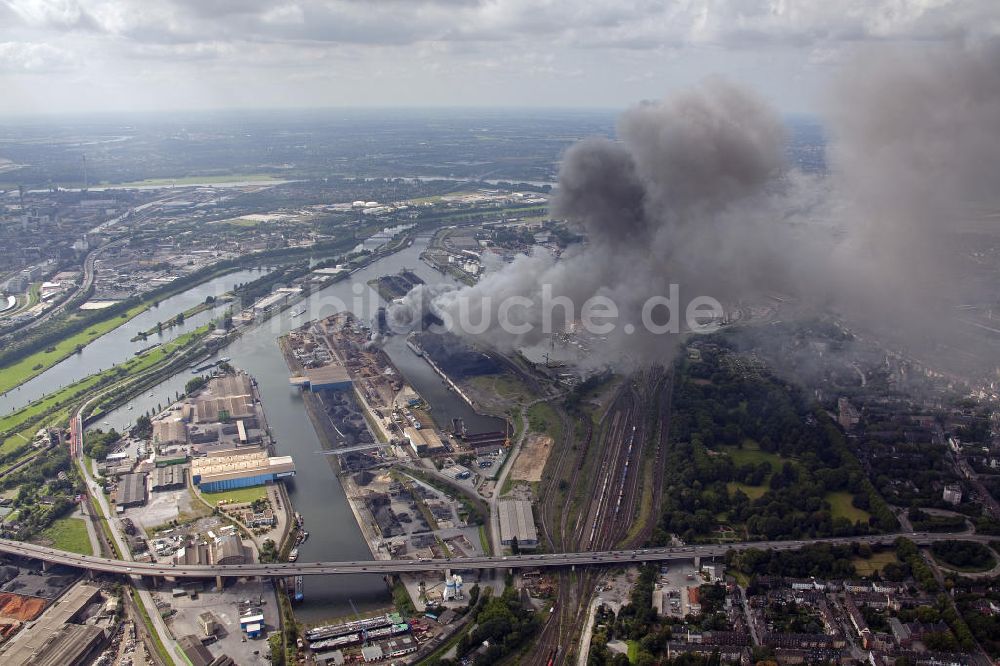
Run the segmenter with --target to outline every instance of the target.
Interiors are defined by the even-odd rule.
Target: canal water
[[[138,351],[159,343],[167,342],[206,323],[224,311],[223,306],[201,312],[186,319],[184,323],[165,329],[162,334],[154,334],[145,341],[131,341],[136,335],[153,327],[159,322],[172,320],[178,314],[205,301],[208,296],[217,297],[233,289],[234,285],[256,279],[262,272],[258,269],[234,272],[208,281],[169,298],[84,347],[81,353],[72,355],[36,377],[0,397],[0,414],[7,414],[23,407],[33,401],[87,376],[128,360]]]
[[[409,268],[431,284],[453,281],[420,262],[419,255],[430,239],[422,236],[410,247],[375,262],[347,279],[327,287],[269,320],[245,331],[241,337],[218,353],[257,379],[261,399],[279,454],[293,456],[298,474],[288,485],[293,506],[303,517],[310,537],[300,548],[299,561],[371,560],[371,555],[332,467],[335,461],[321,453],[322,447],[305,410],[300,393],[288,385],[289,372],[275,339],[311,320],[347,309],[370,322],[381,302],[376,292],[366,285],[370,279]],[[296,608],[297,617],[308,623],[352,613],[352,604],[360,610],[388,604],[391,600],[385,584],[377,574],[362,574],[305,578],[305,602]],[[423,359],[410,351],[402,337],[390,338],[386,350],[405,378],[430,404],[433,416],[444,427],[455,417],[462,417],[470,430],[500,430],[505,423],[499,419],[477,415],[461,398],[451,391]],[[132,402],[132,410],[125,406],[107,416],[108,424],[121,428],[146,411],[171,402],[191,376],[181,372]]]

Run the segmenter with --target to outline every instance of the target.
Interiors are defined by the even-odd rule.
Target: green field
[[[147,370],[166,359],[174,350],[190,343],[196,338],[208,332],[210,328],[206,325],[182,335],[170,342],[155,348],[140,356],[131,358],[123,364],[85,378],[48,395],[7,416],[0,419],[0,432],[12,432],[0,445],[0,453],[4,453],[28,443],[39,429],[47,425],[66,421],[69,416],[73,396],[87,390],[96,385],[105,377],[114,375],[120,369],[124,369],[125,375],[134,375]],[[25,425],[29,420],[52,409],[60,406],[41,422]]]
[[[173,178],[164,178],[148,179],[118,184],[114,184],[115,187],[123,188],[148,186],[195,185],[203,183],[258,182],[264,182],[282,180],[269,174],[231,174],[229,175],[199,176],[188,176]]]
[[[88,555],[94,555],[92,549],[86,525],[83,519],[72,517],[66,517],[57,520],[41,533],[41,538],[52,542],[52,548]]]
[[[736,493],[736,490],[740,490],[749,497],[750,500],[755,500],[764,495],[769,489],[768,487],[763,485],[757,486],[751,486],[746,484],[735,482],[730,482],[726,484],[730,494]]]
[[[553,408],[547,403],[542,402],[530,407],[527,412],[529,423],[529,430],[534,432],[547,434],[557,441],[561,438],[561,423],[558,416]]]
[[[99,337],[115,329],[149,308],[151,304],[140,304],[126,311],[123,315],[95,323],[84,330],[51,346],[52,351],[41,350],[10,365],[3,368],[0,374],[0,393],[5,392],[37,376],[74,353],[78,345],[85,346]]]
[[[267,494],[265,486],[254,486],[256,487],[241,488],[227,491],[215,492],[200,492],[201,498],[213,507],[217,506],[219,501],[228,499],[230,504],[250,503],[257,499],[265,498]]]
[[[876,572],[881,570],[885,565],[898,562],[894,552],[892,551],[875,552],[870,558],[866,559],[858,557],[852,559],[851,561],[860,576],[870,576]]]
[[[870,514],[863,510],[857,508],[852,505],[853,495],[847,491],[830,492],[825,496],[825,500],[831,504],[833,518],[843,517],[849,520],[853,523],[859,521],[866,524],[870,518]]]
[[[629,640],[626,642],[627,646],[627,655],[629,662],[634,664],[637,661],[640,647],[639,641],[635,640]]]
[[[468,380],[475,388],[484,391],[490,391],[502,398],[510,400],[520,400],[527,401],[535,397],[531,390],[516,378],[500,374],[502,375],[484,375],[473,377]]]
[[[748,464],[758,465],[762,462],[766,462],[770,464],[772,471],[776,471],[786,462],[790,462],[795,463],[795,461],[775,453],[766,452],[761,450],[758,443],[748,439],[740,449],[734,446],[725,446],[720,449],[729,455],[737,466]]]

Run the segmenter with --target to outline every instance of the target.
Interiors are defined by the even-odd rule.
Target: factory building
[[[213,564],[218,565],[239,565],[253,562],[252,551],[244,545],[240,537],[235,534],[220,537],[213,546],[212,553]]]
[[[116,506],[124,508],[143,505],[147,502],[146,483],[147,473],[136,473],[134,474],[125,474],[120,477],[116,493]]]
[[[418,455],[432,455],[443,452],[445,448],[439,436],[433,429],[427,428],[417,429],[413,427],[406,427],[404,430],[404,435],[409,442],[411,449]]]
[[[441,469],[441,474],[455,480],[463,480],[471,478],[472,472],[466,466],[455,464]]]
[[[238,535],[233,534],[218,538],[212,543],[199,542],[189,543],[176,551],[173,557],[174,563],[180,565],[236,565],[254,563],[253,550],[246,546]]]
[[[217,492],[239,488],[261,485],[295,475],[295,464],[290,456],[270,456],[262,449],[255,449],[241,454],[212,456],[192,459],[191,472],[192,481],[204,492]]]
[[[185,486],[185,467],[178,465],[166,465],[168,466],[156,467],[153,472],[154,478],[152,488],[153,491],[161,491],[181,489]]]
[[[194,422],[199,423],[211,423],[248,418],[255,415],[255,407],[251,396],[231,396],[199,399],[194,402]]]
[[[105,631],[99,627],[74,623],[83,610],[98,598],[101,589],[91,583],[80,583],[71,589],[48,608],[33,624],[17,634],[0,648],[0,662],[6,666],[75,666],[79,664],[89,663],[105,637]]]
[[[253,306],[254,313],[258,315],[267,314],[279,309],[286,303],[289,297],[289,293],[277,292],[262,298],[256,302]]]
[[[256,413],[251,380],[246,374],[231,374],[215,378],[208,382],[205,388],[193,402],[193,422],[198,423],[212,423],[254,417]]]
[[[321,367],[305,369],[300,375],[292,376],[289,381],[291,385],[302,388],[308,388],[313,392],[321,390],[346,390],[351,388],[352,380],[346,368],[338,362]]]
[[[157,420],[153,422],[153,440],[154,444],[162,445],[183,444],[187,442],[187,437],[186,428],[184,422],[180,420]]]
[[[519,547],[524,548],[532,548],[538,545],[538,538],[530,502],[525,500],[504,499],[498,502],[501,544],[509,547],[516,536]]]

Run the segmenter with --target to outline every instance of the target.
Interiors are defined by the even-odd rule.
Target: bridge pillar
[[[700,556],[695,556],[694,559],[694,568],[698,571],[700,571],[701,567],[701,560]]]
[[[42,563],[42,571],[44,572],[48,572],[51,566],[49,562],[45,560],[42,560],[41,565]]]
[[[217,591],[223,591],[223,579],[221,575],[217,575],[216,578],[216,587]]]

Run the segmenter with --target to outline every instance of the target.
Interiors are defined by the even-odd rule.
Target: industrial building
[[[320,390],[346,390],[352,387],[352,380],[346,368],[338,362],[321,367],[305,369],[301,374],[290,378],[290,384],[302,388],[308,388],[314,392]]]
[[[206,637],[215,635],[222,627],[222,626],[211,611],[206,611],[199,614],[198,619],[203,632]]]
[[[538,538],[531,505],[529,501],[523,500],[503,499],[498,502],[501,544],[509,547],[516,536],[519,547],[524,548],[532,548],[538,545]]]
[[[198,399],[194,403],[194,422],[199,423],[212,423],[247,418],[255,415],[253,398],[249,396],[230,396]]]
[[[207,385],[206,390],[216,397],[247,397],[252,396],[252,381],[248,375],[241,373],[236,373],[213,378]]]
[[[236,666],[236,662],[226,654],[215,658],[198,637],[193,635],[186,635],[178,638],[178,643],[188,660],[192,666]]]
[[[251,549],[245,546],[238,535],[233,534],[221,537],[213,544],[212,553],[213,564],[220,565],[236,565],[250,563],[254,562]]]
[[[183,444],[187,442],[187,437],[186,428],[184,422],[180,420],[157,420],[153,422],[153,435],[152,439],[154,444],[159,445]]]
[[[265,618],[261,608],[254,606],[243,608],[239,620],[241,630],[245,632],[247,637],[252,639],[262,637],[265,626],[264,622]]]
[[[471,478],[472,472],[465,466],[457,464],[442,468],[441,474],[455,480],[463,480]]]
[[[404,430],[404,435],[409,442],[412,449],[417,455],[432,455],[443,452],[445,449],[440,437],[433,429],[425,428],[417,429],[413,427],[406,427]]]
[[[124,474],[119,479],[116,493],[116,506],[125,508],[144,505],[147,500],[146,477],[147,479],[147,473],[136,473],[132,474]]]
[[[243,544],[242,539],[236,534],[220,537],[220,538],[211,543],[200,541],[186,544],[175,552],[173,558],[174,563],[180,565],[230,565],[249,564],[254,562],[252,549]]]
[[[156,467],[153,473],[154,477],[152,488],[153,491],[162,491],[180,489],[185,486],[185,467],[178,465],[168,465],[161,467]]]
[[[295,464],[290,456],[270,456],[262,449],[258,448],[240,454],[211,456],[192,459],[191,472],[192,481],[204,492],[215,492],[259,485],[295,475]]]
[[[253,395],[252,382],[246,374],[229,374],[211,379],[204,389],[193,402],[192,420],[196,423],[212,423],[252,417],[257,415]]]
[[[254,313],[260,315],[269,313],[279,309],[287,302],[290,294],[285,292],[277,292],[262,298],[256,302],[253,306]]]
[[[105,631],[97,626],[73,623],[85,608],[98,598],[101,589],[91,583],[80,583],[71,589],[54,603],[33,623],[26,627],[0,648],[0,662],[6,666],[74,666],[88,662],[105,638]]]

